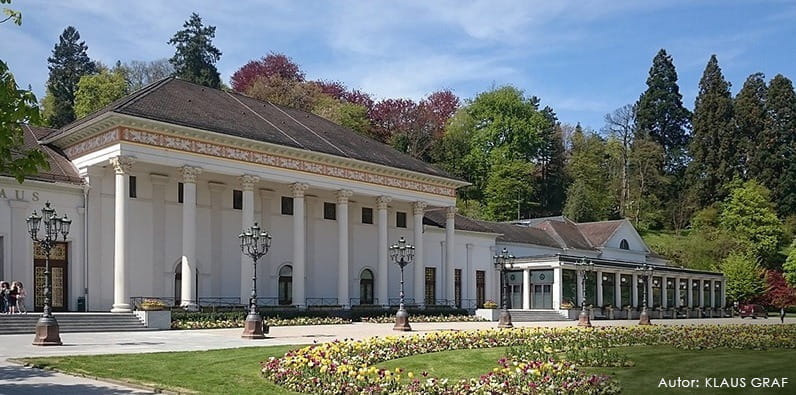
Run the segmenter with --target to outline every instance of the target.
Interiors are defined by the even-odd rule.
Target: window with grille
[[[132,198],[137,198],[137,180],[136,176],[129,176],[129,197]]]
[[[324,215],[324,219],[331,220],[336,220],[336,205],[333,203],[328,202],[324,202],[323,211]]]
[[[242,191],[240,190],[233,190],[233,209],[242,210],[243,206],[243,198]]]
[[[454,294],[455,304],[457,308],[461,308],[462,304],[462,281],[461,277],[462,271],[461,269],[455,269],[454,278],[455,276],[455,287]]]
[[[478,308],[482,308],[485,301],[485,294],[486,284],[485,275],[485,271],[478,270],[476,273],[476,303]]]
[[[436,268],[432,267],[425,267],[425,305],[436,305]]]
[[[407,226],[407,219],[406,212],[396,212],[396,227],[401,228],[406,228]]]
[[[293,197],[282,196],[281,199],[281,214],[284,215],[293,215],[294,211]]]
[[[373,224],[373,209],[369,207],[362,207],[361,212],[361,222],[364,224]]]

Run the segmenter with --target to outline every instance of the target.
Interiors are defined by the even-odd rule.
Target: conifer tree
[[[176,76],[182,79],[213,88],[217,88],[221,86],[219,73],[215,65],[222,55],[221,51],[212,45],[212,40],[215,36],[215,26],[204,26],[200,16],[193,12],[189,19],[183,24],[184,29],[177,32],[167,43],[176,46],[176,53],[169,61],[174,67]]]
[[[774,201],[780,214],[786,216],[796,213],[796,166],[794,162],[796,158],[796,96],[791,80],[781,75],[776,75],[769,84],[766,105],[766,122],[761,138],[756,140],[756,148],[759,152],[758,165],[761,169],[759,180],[772,191]]]
[[[68,26],[59,37],[59,43],[55,45],[51,55],[48,59],[50,75],[47,84],[47,92],[53,96],[53,106],[49,121],[50,127],[59,128],[75,120],[74,101],[78,83],[82,76],[96,73],[96,64],[92,62],[87,54],[87,46],[84,41],[80,41],[80,34],[74,27]]]
[[[737,130],[737,146],[741,168],[741,173],[744,179],[751,179],[759,177],[765,165],[760,154],[760,150],[756,148],[756,142],[761,136],[765,127],[766,111],[765,105],[767,92],[765,77],[762,73],[756,73],[748,76],[734,102],[734,117]]]
[[[678,173],[683,169],[685,161],[685,152],[689,138],[688,134],[690,113],[682,104],[682,99],[677,82],[678,77],[671,56],[662,48],[655,57],[647,81],[647,90],[640,96],[636,110],[636,124],[643,137],[648,137],[663,147],[666,157],[664,165],[667,173],[672,174]]]
[[[733,104],[730,92],[730,85],[724,78],[715,55],[711,55],[699,84],[699,93],[696,99],[692,121],[693,131],[690,153],[693,160],[689,165],[690,180],[700,204],[704,207],[722,199],[727,194],[724,186],[738,175],[739,160],[736,148],[739,143],[733,121]]]

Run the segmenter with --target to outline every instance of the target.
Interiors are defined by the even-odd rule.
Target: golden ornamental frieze
[[[186,152],[245,162],[279,168],[386,186],[407,189],[431,194],[449,197],[455,196],[455,189],[407,179],[377,174],[363,170],[349,168],[302,159],[298,159],[231,146],[213,142],[202,141],[184,137],[128,128],[117,128],[100,134],[65,148],[64,152],[71,158],[78,157],[122,141]]]

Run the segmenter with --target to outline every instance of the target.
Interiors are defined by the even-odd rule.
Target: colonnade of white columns
[[[112,157],[109,163],[113,166],[115,173],[115,200],[114,239],[114,301],[111,312],[115,312],[124,313],[132,311],[129,300],[128,280],[126,263],[128,250],[127,252],[126,234],[128,225],[127,217],[129,194],[129,177],[132,166],[135,162],[134,158],[127,156]]]

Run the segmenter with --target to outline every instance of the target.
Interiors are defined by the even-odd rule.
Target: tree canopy
[[[174,55],[169,61],[174,68],[175,73],[179,78],[213,88],[221,88],[220,76],[215,64],[220,59],[222,52],[212,44],[216,28],[215,26],[204,26],[201,17],[193,12],[190,17],[183,25],[184,30],[178,31],[167,43],[176,47],[176,51]]]
[[[59,128],[75,120],[76,116],[74,106],[75,96],[80,78],[85,75],[96,73],[96,65],[89,57],[87,53],[88,48],[84,41],[80,41],[80,34],[74,27],[69,26],[62,33],[52,52],[52,56],[48,58],[50,75],[47,84],[47,91],[52,97],[52,111],[48,123],[55,128]]]
[[[81,118],[102,108],[114,101],[124,96],[128,93],[128,84],[122,71],[118,68],[113,70],[104,69],[97,74],[82,76],[78,84],[78,87],[75,98],[75,112],[77,117]]]

